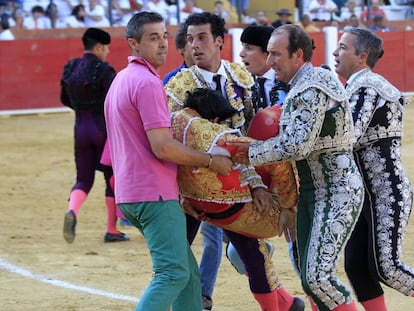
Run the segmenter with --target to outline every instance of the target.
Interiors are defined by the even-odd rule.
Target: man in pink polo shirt
[[[187,241],[185,218],[179,203],[177,179],[177,164],[199,167],[208,167],[220,174],[229,175],[233,163],[226,157],[213,156],[207,153],[198,152],[187,147],[172,138],[170,116],[165,93],[157,69],[166,62],[167,46],[167,32],[160,14],[152,12],[141,12],[133,16],[126,27],[126,39],[133,55],[128,58],[128,66],[117,74],[105,99],[105,114],[115,181],[115,195],[116,201],[124,215],[143,235],[149,248],[154,269],[154,277],[141,298],[136,308],[137,311],[166,311],[170,305],[174,310],[187,311],[201,311],[201,294],[199,272],[197,263]]]

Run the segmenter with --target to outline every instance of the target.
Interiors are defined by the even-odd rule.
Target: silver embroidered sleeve
[[[250,163],[254,166],[264,165],[287,160],[300,160],[306,158],[314,149],[315,144],[318,138],[324,119],[329,100],[328,96],[319,89],[309,88],[288,101],[287,106],[284,107],[280,121],[280,131],[278,136],[264,141],[260,141],[252,142],[249,147],[249,157]]]
[[[244,164],[241,168],[241,173],[243,180],[247,182],[249,186],[250,189],[252,190],[259,187],[267,189],[267,186],[265,186],[259,174],[258,174],[253,166],[244,166]]]

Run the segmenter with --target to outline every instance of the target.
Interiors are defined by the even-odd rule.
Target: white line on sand
[[[140,300],[135,297],[118,294],[102,290],[77,285],[63,281],[57,280],[46,276],[33,273],[31,271],[15,266],[0,258],[0,269],[4,269],[10,272],[45,283],[60,287],[83,292],[95,295],[103,296],[109,298],[134,302],[136,303]]]

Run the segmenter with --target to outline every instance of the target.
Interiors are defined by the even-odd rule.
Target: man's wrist
[[[212,163],[213,161],[213,157],[211,153],[207,153],[209,157],[208,163],[206,167],[207,168],[211,168]]]

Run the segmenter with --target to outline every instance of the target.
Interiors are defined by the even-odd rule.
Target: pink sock
[[[259,304],[261,306],[261,310],[264,311],[279,311],[278,302],[278,295],[277,290],[275,290],[269,293],[263,293],[259,294],[257,293],[252,293],[255,299]]]
[[[277,289],[278,296],[278,300],[279,310],[282,311],[288,311],[292,305],[293,303],[294,297],[282,286]]]
[[[333,309],[332,311],[358,311],[357,307],[356,306],[355,302],[352,302],[348,304],[346,303],[342,304]]]
[[[116,234],[119,233],[116,226],[117,218],[116,211],[117,213],[117,207],[115,203],[115,198],[113,197],[105,197],[105,201],[107,209],[107,232]]]
[[[84,191],[79,189],[75,189],[70,193],[69,204],[68,209],[73,211],[74,212],[76,217],[77,217],[79,211],[82,205],[85,201],[87,197],[87,195]]]
[[[109,183],[110,181],[110,185],[113,191],[114,191],[114,176],[111,176]]]
[[[384,294],[380,296],[366,301],[361,302],[362,305],[366,311],[388,311],[388,310],[386,306]]]
[[[117,205],[116,208],[116,217],[121,219],[125,219],[125,217]],[[110,179],[110,184],[113,190],[114,190],[114,177],[113,175]]]
[[[313,300],[312,297],[309,296],[307,297],[310,304],[311,308],[312,311],[317,311],[319,310],[317,306]]]

